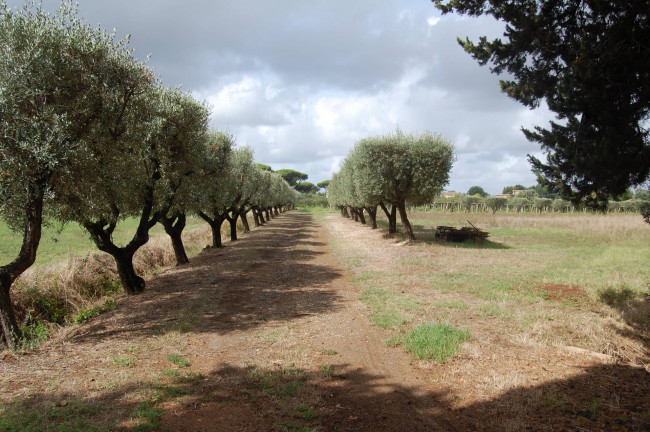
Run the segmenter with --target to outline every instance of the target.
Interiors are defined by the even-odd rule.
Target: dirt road
[[[73,413],[103,430],[238,431],[381,431],[520,430],[531,424],[530,430],[575,430],[575,424],[589,424],[588,416],[575,422],[554,419],[563,400],[546,400],[558,387],[571,397],[590,397],[605,386],[615,386],[620,395],[647,389],[646,372],[631,368],[617,368],[543,350],[501,344],[490,359],[482,354],[496,339],[476,340],[465,357],[445,365],[415,363],[402,349],[386,347],[387,332],[370,325],[368,307],[359,300],[361,290],[331,248],[325,230],[307,212],[287,212],[221,250],[207,249],[188,265],[172,269],[149,280],[146,294],[118,300],[118,309],[69,330],[37,352],[24,356],[5,355],[1,370],[4,400],[48,413],[59,412]],[[519,372],[516,390],[480,394],[481,379],[514,367]],[[349,235],[350,247],[360,247],[358,225],[330,225],[338,237]],[[100,407],[89,413],[77,407]],[[612,418],[610,430],[620,429]],[[631,388],[623,382],[639,384]]]

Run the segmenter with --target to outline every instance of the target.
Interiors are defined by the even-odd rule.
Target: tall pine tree
[[[453,0],[447,1],[433,0],[442,13],[455,12],[472,16],[488,14],[507,24],[503,39],[488,40],[482,36],[476,44],[468,39],[458,41],[468,53],[482,65],[490,64],[492,73],[508,73],[513,79],[500,81],[502,91],[527,106],[535,109],[543,99],[556,116],[548,128],[539,126],[523,132],[529,140],[539,143],[547,156],[545,162],[528,155],[534,170],[542,174],[547,185],[575,203],[582,202],[594,208],[605,208],[608,197],[621,195],[629,186],[640,184],[648,178],[650,167],[650,145],[648,141],[648,123],[650,100],[650,0]]]

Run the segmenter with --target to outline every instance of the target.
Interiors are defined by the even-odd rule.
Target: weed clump
[[[81,310],[75,319],[75,323],[80,324],[91,319],[92,318],[106,312],[114,310],[117,308],[117,302],[114,300],[107,300],[101,305],[96,306],[90,309],[85,310]]]
[[[426,323],[415,328],[406,334],[401,341],[407,351],[411,352],[416,358],[435,361],[441,363],[445,363],[459,351],[461,343],[470,340],[470,334],[469,330],[457,328],[449,324],[433,323]]]

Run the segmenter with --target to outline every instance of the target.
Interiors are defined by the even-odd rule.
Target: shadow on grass
[[[650,293],[639,295],[624,284],[617,287],[611,286],[599,293],[599,297],[602,302],[619,311],[623,319],[633,330],[622,330],[616,326],[612,326],[613,329],[624,336],[640,341],[644,346],[647,353],[650,353]]]
[[[479,249],[501,249],[499,250],[512,249],[508,245],[486,239],[482,243],[478,243],[473,240],[468,240],[461,242],[448,242],[435,237],[436,228],[420,225],[412,225],[416,241],[428,244],[433,244],[445,247]],[[381,231],[384,239],[399,242],[407,240],[407,236],[398,222],[398,232],[393,234],[388,234],[388,225],[387,221],[378,219],[377,223],[378,227],[377,229]],[[366,226],[370,229],[370,225]],[[365,226],[361,224],[359,226]]]
[[[235,431],[298,431],[313,430],[336,431],[411,431],[596,430],[619,431],[646,430],[650,425],[650,405],[648,372],[640,368],[612,365],[587,367],[579,375],[566,379],[513,388],[490,400],[480,401],[463,400],[451,390],[428,390],[389,383],[385,376],[369,374],[351,364],[333,363],[315,370],[303,370],[294,367],[265,369],[252,365],[245,367],[224,364],[203,374],[193,371],[191,366],[179,369],[169,362],[165,370],[153,371],[151,379],[132,379],[128,383],[108,389],[80,389],[72,394],[53,391],[37,392],[16,398],[0,410],[0,429],[7,432],[56,430],[77,431]]]
[[[477,249],[500,249],[502,250],[511,249],[511,247],[505,244],[486,239],[481,243],[470,239],[460,242],[446,241],[435,237],[435,229],[431,229],[427,227],[417,225],[413,227],[416,240],[428,244],[434,244],[446,247]]]

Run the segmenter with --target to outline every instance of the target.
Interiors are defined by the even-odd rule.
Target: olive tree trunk
[[[44,176],[41,180],[28,184],[28,201],[25,207],[26,222],[24,231],[23,240],[18,256],[10,263],[0,267],[0,326],[2,341],[11,349],[15,348],[15,344],[22,336],[22,332],[17,322],[10,296],[10,289],[17,278],[35,262],[36,256],[42,233],[43,211],[43,204],[45,193],[46,177]]]
[[[412,227],[408,219],[407,215],[404,201],[400,201],[397,206],[399,211],[400,218],[402,225],[405,229],[408,237],[410,241],[416,240],[413,232]]]
[[[189,260],[186,253],[182,239],[182,232],[186,225],[186,214],[183,212],[170,217],[165,216],[161,218],[160,222],[163,226],[166,232],[170,237],[175,255],[177,265],[188,264]]]
[[[234,241],[238,240],[237,233],[237,227],[236,225],[239,215],[237,212],[233,211],[232,216],[226,212],[225,217],[228,221],[230,225],[230,237],[231,241]]]
[[[95,222],[87,221],[82,221],[81,224],[89,233],[92,239],[100,250],[110,254],[115,260],[119,276],[126,294],[138,294],[144,291],[145,287],[145,283],[144,279],[136,274],[133,265],[133,257],[139,248],[148,242],[149,238],[149,230],[158,223],[167,212],[168,208],[153,213],[153,187],[149,191],[149,196],[142,210],[136,231],[130,242],[125,247],[118,247],[113,241],[112,235],[116,225],[117,216],[119,216],[119,210],[116,210],[115,216],[115,220],[109,223],[103,220]]]
[[[373,206],[365,207],[365,209],[369,216],[371,223],[371,228],[376,230],[377,226],[376,218],[377,210],[377,205]]]
[[[364,210],[363,208],[359,207],[357,208],[355,208],[355,210],[358,215],[359,221],[363,224],[365,225],[367,223],[363,212]]]
[[[225,220],[224,216],[215,210],[213,213],[213,217],[208,216],[207,214],[201,211],[199,212],[199,216],[210,225],[212,233],[212,247],[218,248],[222,248],[221,227]]]
[[[242,232],[246,233],[250,232],[250,228],[247,217],[248,210],[244,209],[239,212],[239,216],[242,222],[243,227],[244,231]]]
[[[384,203],[382,201],[379,205],[387,217],[389,226],[388,230],[389,234],[397,233],[397,229],[396,216],[397,216],[396,211],[397,210],[395,205],[391,205],[391,210],[389,211]]]

